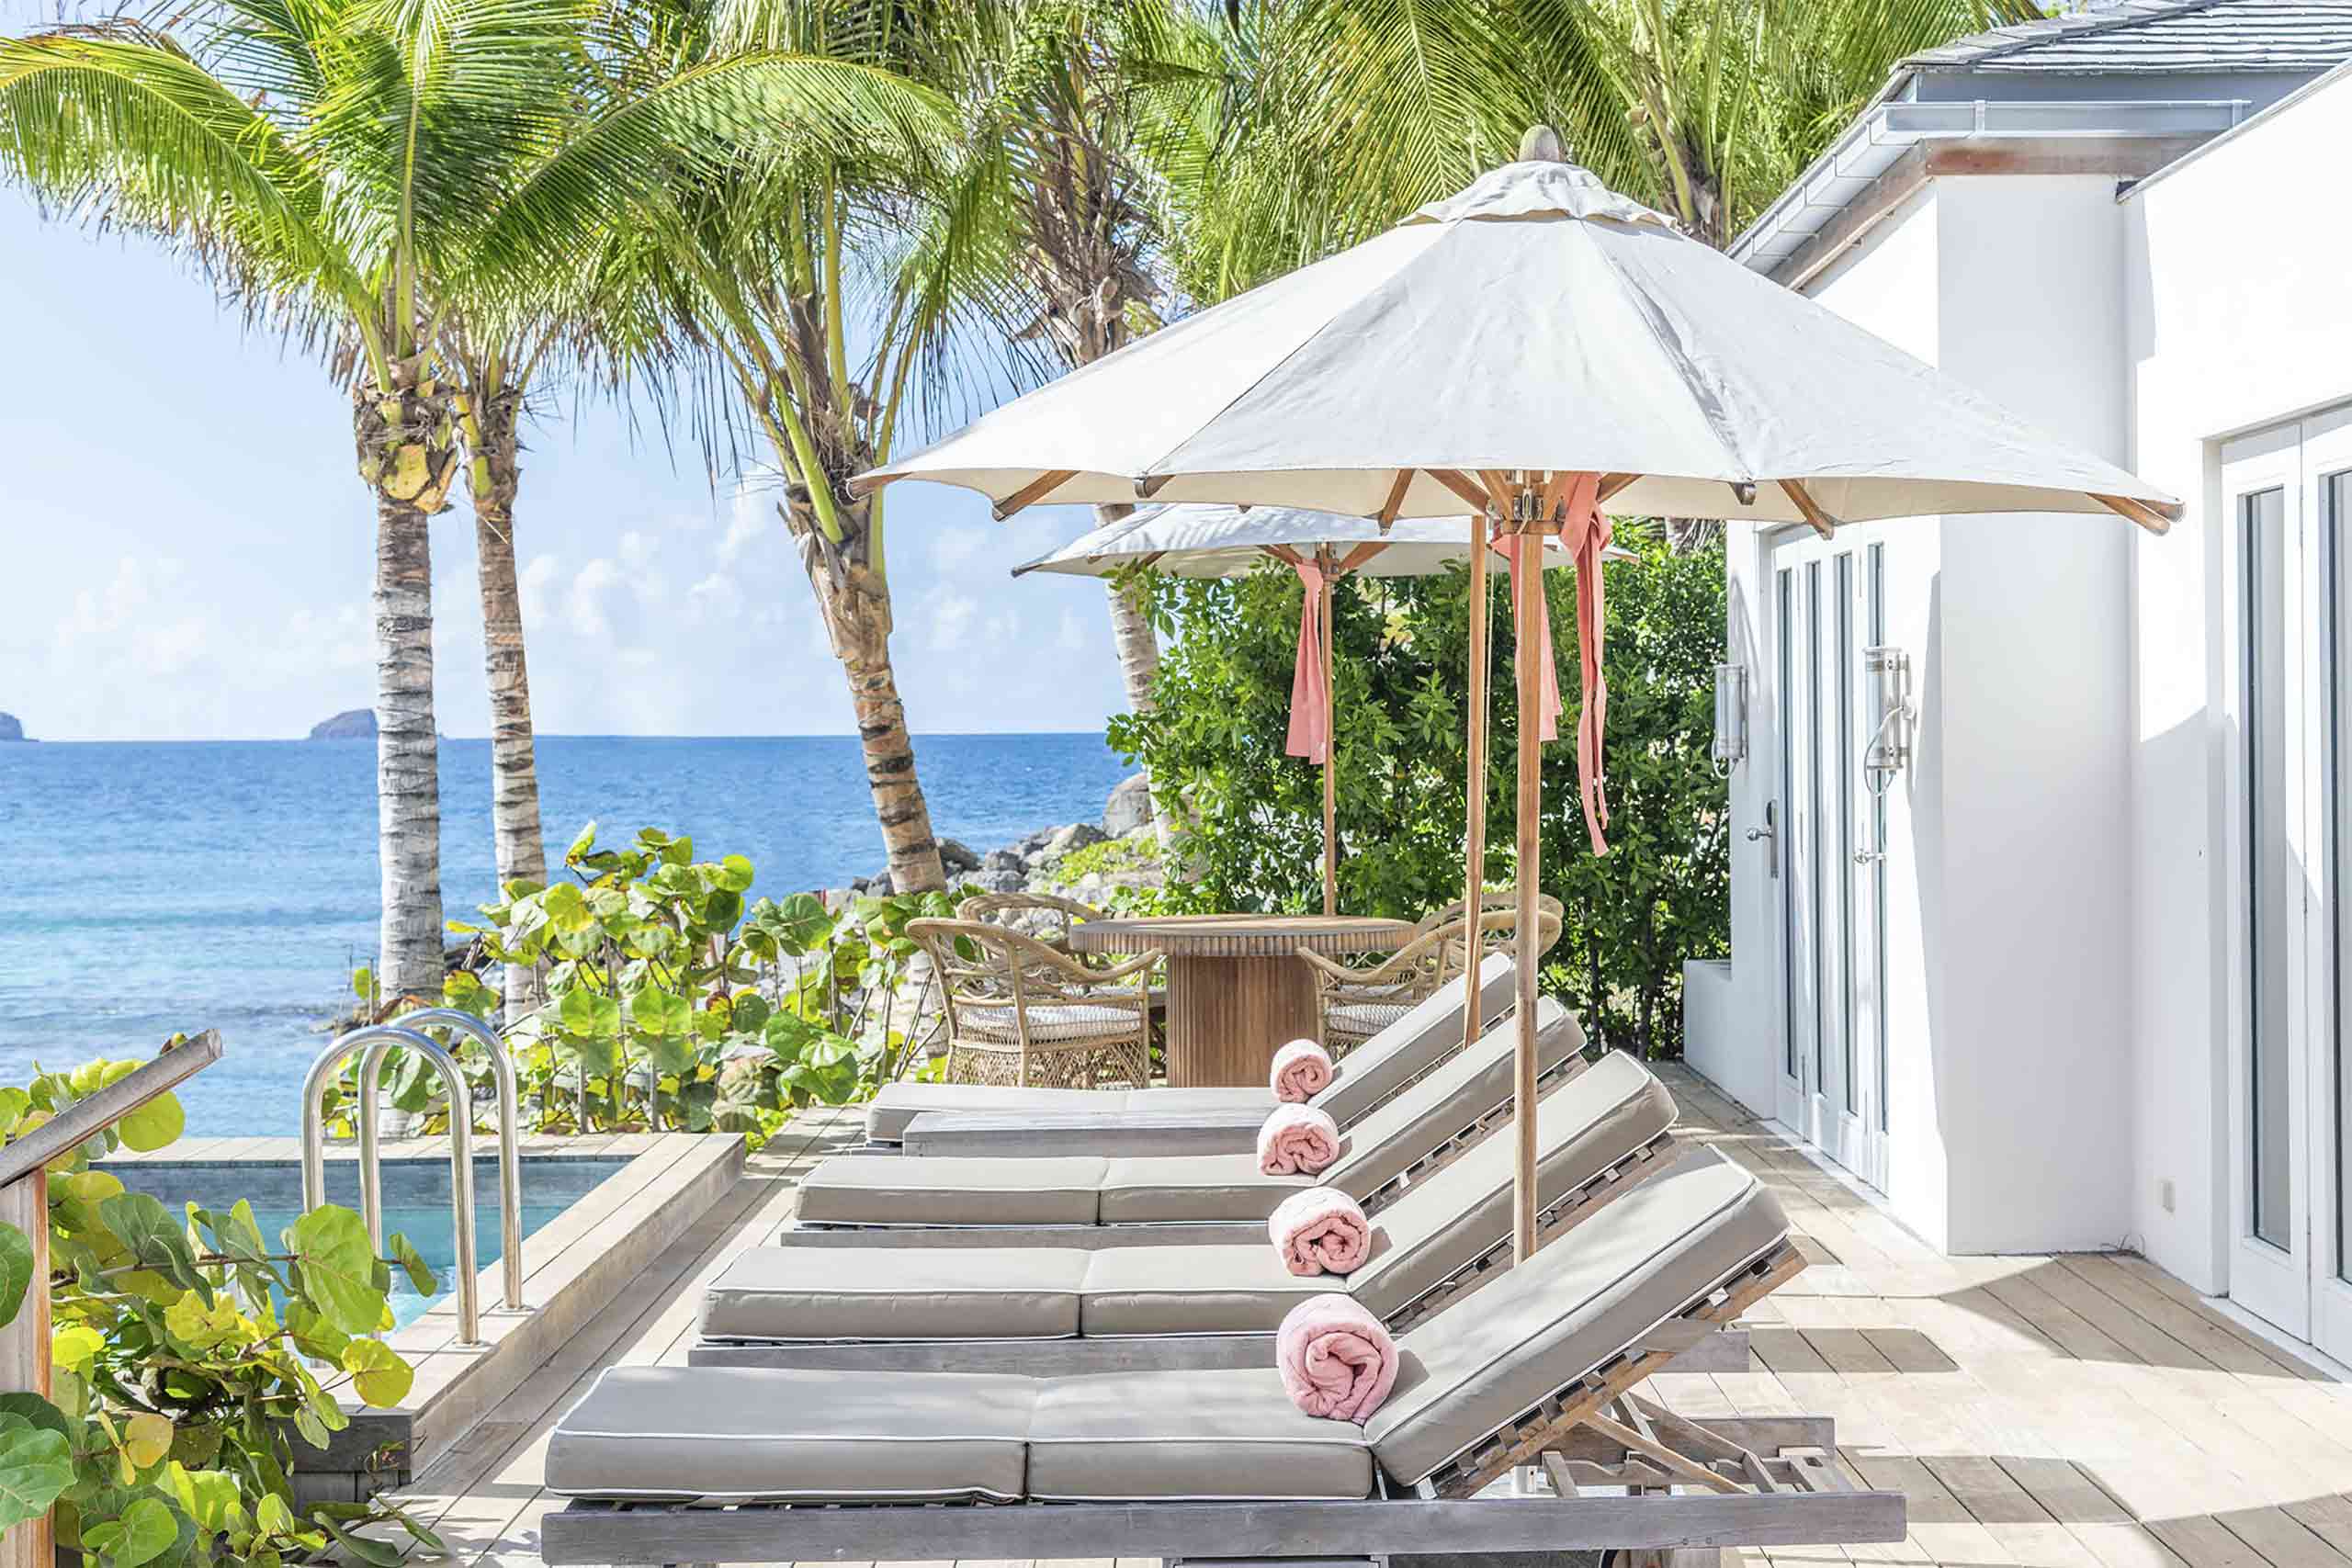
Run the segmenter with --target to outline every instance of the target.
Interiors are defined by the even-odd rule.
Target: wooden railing
[[[0,1330],[0,1392],[32,1392],[46,1399],[51,1393],[51,1338],[47,1167],[87,1139],[220,1060],[223,1050],[217,1032],[208,1031],[174,1047],[135,1071],[73,1103],[42,1125],[0,1147],[0,1220],[17,1227],[32,1245],[32,1277],[18,1315]],[[47,1515],[9,1529],[0,1540],[0,1568],[52,1568],[55,1553],[51,1517]]]

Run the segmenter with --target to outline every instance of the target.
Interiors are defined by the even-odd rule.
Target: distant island
[[[0,711],[0,742],[24,741],[28,739],[24,733],[21,722],[14,715]]]
[[[315,740],[375,739],[378,734],[376,717],[371,708],[343,711],[314,726],[310,732],[309,739]]]

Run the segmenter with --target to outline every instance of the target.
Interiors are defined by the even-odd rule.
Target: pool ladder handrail
[[[323,1090],[356,1050],[361,1051],[358,1090],[359,1173],[362,1216],[373,1251],[380,1258],[384,1249],[380,1161],[380,1078],[384,1056],[394,1045],[414,1051],[436,1070],[450,1103],[453,1240],[460,1345],[482,1344],[480,1334],[474,1217],[470,1094],[460,1066],[447,1049],[421,1032],[425,1027],[446,1027],[466,1033],[486,1047],[497,1093],[503,1303],[511,1311],[524,1311],[520,1191],[519,1106],[513,1064],[497,1034],[474,1016],[448,1007],[412,1010],[389,1022],[362,1026],[340,1036],[316,1056],[304,1080],[301,1156],[304,1209],[313,1209],[325,1202]]]

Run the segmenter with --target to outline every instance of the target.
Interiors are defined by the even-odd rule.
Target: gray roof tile
[[[1999,28],[1916,54],[1902,63],[1911,69],[2074,73],[2168,73],[2223,70],[2320,70],[2352,57],[2352,0],[2123,0],[2039,22]]]

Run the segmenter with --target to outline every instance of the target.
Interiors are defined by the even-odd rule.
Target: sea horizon
[[[325,1040],[315,1027],[347,1004],[350,970],[373,959],[379,897],[374,748],[358,742],[263,739],[77,741],[0,746],[0,854],[11,867],[11,896],[0,904],[0,1086],[24,1083],[35,1067],[150,1054],[172,1032],[220,1029],[228,1057],[184,1090],[191,1137],[294,1133],[300,1074]],[[596,821],[603,842],[625,842],[643,826],[692,834],[701,859],[741,852],[754,863],[753,898],[845,886],[883,868],[886,858],[855,735],[710,737],[537,736],[543,830],[551,872],[584,823]],[[918,759],[936,834],[983,853],[1048,825],[1100,819],[1109,792],[1130,771],[1097,730],[918,735]],[[495,896],[488,739],[445,736],[439,752],[445,916],[463,920]]]

